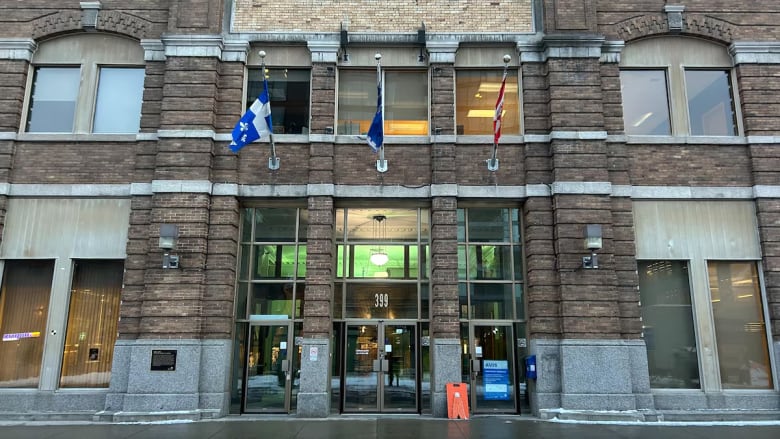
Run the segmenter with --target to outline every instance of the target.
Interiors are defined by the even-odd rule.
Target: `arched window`
[[[700,39],[681,37],[659,37],[638,41],[627,45],[621,57],[620,71],[625,131],[627,135],[721,136],[739,136],[740,128],[732,61],[725,47]]]
[[[62,37],[42,42],[32,60],[33,70],[27,109],[27,117],[23,131],[33,133],[135,133],[139,132],[144,76],[144,51],[138,42],[126,38],[104,34],[81,34]]]

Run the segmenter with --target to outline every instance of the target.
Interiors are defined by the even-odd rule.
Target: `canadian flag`
[[[496,104],[495,112],[493,120],[494,144],[498,144],[501,134],[501,128],[503,108],[504,100],[505,84],[507,75],[507,72],[505,68],[503,75],[501,84]]]

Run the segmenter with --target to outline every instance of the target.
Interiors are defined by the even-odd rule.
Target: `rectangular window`
[[[39,382],[44,345],[47,328],[48,309],[54,269],[54,261],[29,260],[5,261],[2,289],[0,291],[0,333],[2,337],[0,344],[0,388],[36,388]]]
[[[746,262],[708,261],[707,265],[712,306],[722,387],[726,389],[771,389],[773,385],[766,328],[756,262]]]
[[[83,260],[75,262],[70,299],[60,382],[60,387],[96,388],[109,386],[114,346],[117,338],[117,326],[119,318],[119,309],[123,277],[123,261],[110,261]]]
[[[458,267],[460,315],[461,319],[524,319],[523,286],[519,209],[499,208],[471,208],[457,210],[458,227]]]
[[[274,134],[309,134],[310,80],[311,74],[309,69],[266,68],[266,75],[268,83]],[[250,69],[248,77],[248,88],[246,100],[247,109],[263,91],[263,79],[261,69]]]
[[[384,131],[385,135],[428,135],[428,85],[427,72],[421,71],[384,71],[383,101]],[[338,122],[337,135],[357,135],[366,134],[377,109],[377,76],[375,71],[340,71],[338,99]]]
[[[729,72],[724,70],[685,70],[685,80],[690,122],[691,135],[724,136],[734,136],[736,132],[736,119],[732,94],[732,87]]]
[[[144,68],[101,68],[98,87],[93,128],[93,133],[135,133],[139,131],[140,124],[145,72]]]
[[[302,317],[305,294],[306,262],[307,253],[306,238],[308,227],[308,215],[305,210],[293,208],[247,208],[242,210],[242,225],[240,255],[238,269],[239,280],[236,292],[236,319],[286,319]]]
[[[501,70],[459,70],[456,76],[456,112],[457,134],[468,135],[488,135],[493,134],[493,120],[495,113],[495,108],[503,74]],[[518,76],[516,71],[508,71],[506,80],[501,132],[505,134],[520,135],[520,121],[518,91]]]
[[[694,326],[688,265],[686,261],[638,261],[639,281],[643,335],[646,344],[651,388],[673,388],[696,389],[701,387],[696,339]]]
[[[624,121],[626,134],[633,135],[671,135],[671,129],[666,70],[656,69],[658,70],[622,70],[620,74]]]
[[[26,132],[41,133],[73,133],[77,98],[79,93],[80,75],[80,67],[39,67],[35,69]]]

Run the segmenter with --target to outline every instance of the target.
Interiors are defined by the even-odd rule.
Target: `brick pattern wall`
[[[522,78],[522,103],[524,132],[527,134],[548,134],[551,128],[550,107],[550,95],[549,72],[548,65],[544,63],[523,63],[521,68]]]
[[[0,132],[5,131],[17,131],[21,125],[22,115],[22,107],[27,79],[29,63],[25,61],[0,60]]]
[[[151,238],[153,234],[151,222],[152,197],[143,196],[136,196],[131,199],[131,210],[129,224],[127,248],[126,252],[124,284],[121,295],[120,318],[118,325],[119,339],[136,339],[139,335],[145,286],[145,276],[151,248],[156,247]]]
[[[762,199],[757,201],[757,209],[759,232],[763,256],[764,279],[772,331],[775,340],[780,340],[780,242],[780,206],[780,199]]]
[[[209,215],[207,237],[207,250],[205,268],[205,284],[202,290],[203,294],[200,300],[202,308],[202,322],[201,334],[202,338],[227,339],[231,337],[233,326],[236,269],[238,261],[239,221],[239,203],[237,197],[227,196],[213,196],[211,200]]]
[[[752,184],[749,150],[743,145],[648,145],[628,144],[631,178],[631,182],[636,185],[679,186],[748,186]]]
[[[210,196],[203,194],[156,194],[152,197],[151,226],[148,230],[149,252],[147,256],[139,328],[139,338],[186,339],[202,339],[204,326],[204,304],[202,299],[206,290],[207,278],[206,274],[209,238]],[[179,225],[179,237],[172,253],[180,256],[180,269],[161,269],[162,251],[156,246],[159,235],[159,225],[164,223]],[[216,331],[229,331],[223,322],[215,321],[211,330]]]
[[[236,32],[319,31],[326,32],[339,32],[342,22],[347,22],[349,32],[415,32],[424,21],[428,32],[451,32],[454,28],[459,32],[499,32],[528,33],[532,31],[532,0],[419,0],[415,2],[392,0],[384,1],[344,0],[294,0],[283,2],[268,0],[235,0],[235,12],[232,18],[231,31]]]
[[[456,198],[440,197],[432,198],[431,215],[431,286],[432,290],[431,333],[433,338],[444,339],[460,339],[458,284],[457,225],[457,202]]]
[[[561,298],[560,281],[555,253],[553,207],[550,198],[529,198],[523,205],[524,228],[523,232],[524,238],[526,277],[525,290],[527,298],[528,333],[530,338],[560,338],[562,328],[561,315]]]
[[[334,122],[335,118],[336,88],[336,65],[328,63],[313,63],[312,68],[311,124],[311,134],[333,134],[335,130]]]
[[[556,130],[567,130],[599,131],[604,129],[604,110],[602,104],[601,66],[597,58],[582,58],[558,59],[549,59],[547,63],[549,91],[550,95],[551,129]]]
[[[780,102],[780,80],[776,80],[780,75],[780,65],[743,65],[737,66],[737,89],[739,93],[743,123],[746,135],[757,136],[770,136],[780,134]],[[776,78],[774,80],[767,80],[768,78]]]
[[[632,203],[631,198],[623,198],[613,197],[611,201],[612,217],[612,237],[610,249],[613,254],[613,261],[616,280],[616,289],[619,312],[621,337],[625,339],[637,339],[641,337],[642,329],[640,310],[640,299],[637,287],[638,281],[635,238]]]
[[[431,66],[432,72],[431,111],[431,120],[432,134],[449,135],[455,135],[455,105],[453,92],[455,85],[455,70],[452,64],[435,64]],[[431,145],[432,184],[454,184],[457,180],[457,170],[456,155],[458,148],[452,143],[442,143],[436,142]]]
[[[333,198],[329,197],[309,197],[307,206],[309,218],[307,241],[306,283],[303,330],[305,338],[330,338],[333,289],[335,247],[333,238],[335,222]]]

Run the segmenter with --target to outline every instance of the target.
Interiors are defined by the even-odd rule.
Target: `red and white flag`
[[[494,144],[498,144],[501,134],[501,127],[504,99],[505,85],[507,74],[506,68],[504,71],[496,105],[493,121],[494,140]]]

